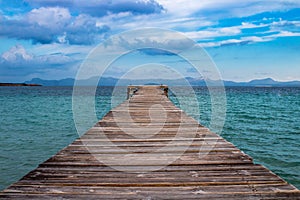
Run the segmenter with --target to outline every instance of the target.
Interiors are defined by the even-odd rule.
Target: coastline
[[[0,86],[43,86],[39,84],[34,84],[20,83],[0,83]]]

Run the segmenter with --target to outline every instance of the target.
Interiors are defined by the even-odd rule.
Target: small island
[[[0,83],[0,86],[43,86],[39,84],[34,84],[20,83]]]

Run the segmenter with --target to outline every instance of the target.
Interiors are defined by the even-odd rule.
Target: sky
[[[33,78],[52,79],[74,78],[81,66],[92,50],[111,37],[124,32],[147,27],[161,28],[175,31],[192,40],[195,44],[203,49],[215,64],[223,80],[246,81],[255,79],[270,78],[281,81],[300,80],[300,0],[294,0],[168,0],[92,0],[88,1],[80,0],[0,0],[0,82],[24,82]],[[121,58],[105,75],[114,77],[123,76],[130,77],[130,72],[138,77],[147,71],[152,74],[161,67],[165,72],[170,65],[174,66],[175,71],[183,76],[198,77],[202,75],[187,64],[180,66],[179,57],[169,52],[149,50],[141,52],[137,51],[129,53],[126,59]],[[177,49],[185,45],[179,41],[180,37],[166,34],[160,37],[154,37],[147,40],[147,45],[163,45]],[[142,68],[128,69],[137,62]],[[158,64],[151,69],[150,62]]]

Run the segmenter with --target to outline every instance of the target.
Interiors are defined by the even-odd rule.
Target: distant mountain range
[[[212,86],[216,85],[216,86],[220,85],[220,81],[209,80],[197,79],[189,77],[182,79],[167,80],[159,79],[132,80],[128,79],[124,79],[120,80],[116,78],[108,77],[102,77],[98,83],[98,77],[93,77],[88,79],[80,80],[76,83],[79,85],[86,86],[95,85],[96,82],[100,86],[113,86],[117,85],[124,86],[132,84],[132,85],[155,84],[163,84],[171,86],[176,86],[185,85],[189,84],[193,86],[205,86],[208,84]],[[276,81],[270,78],[260,79],[245,82],[223,81],[225,86],[256,87],[300,87],[300,81],[296,81],[282,82]],[[73,86],[75,81],[73,78],[70,78],[58,80],[45,80],[38,78],[33,78],[32,80],[24,82],[27,84],[37,84],[45,86]]]

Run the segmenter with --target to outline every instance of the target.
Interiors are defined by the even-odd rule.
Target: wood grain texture
[[[264,167],[253,163],[252,158],[218,135],[211,132],[171,103],[167,96],[166,86],[130,86],[128,92],[129,99],[110,111],[93,127],[82,136],[40,165],[17,182],[0,192],[0,199],[240,199],[300,199],[300,191]],[[108,159],[112,164],[108,165]]]

